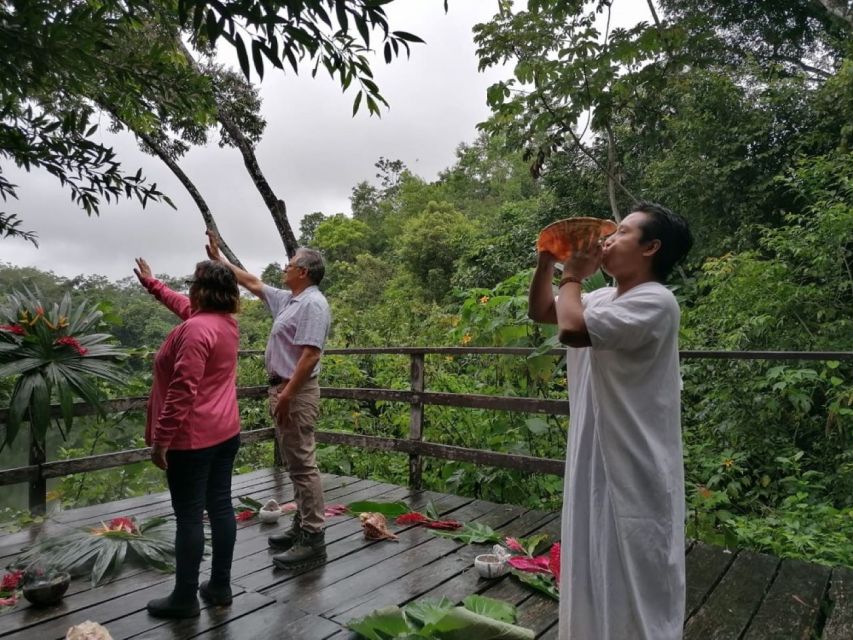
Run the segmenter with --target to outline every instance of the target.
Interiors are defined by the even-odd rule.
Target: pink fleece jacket
[[[170,289],[163,283],[153,278],[146,278],[143,284],[152,295],[184,321],[171,331],[156,354],[154,362],[154,377],[148,407],[145,440],[150,445],[155,443],[176,450],[203,449],[224,442],[240,432],[239,414],[236,393],[236,370],[239,340],[239,330],[236,320],[231,314],[220,312],[191,311],[189,298]]]

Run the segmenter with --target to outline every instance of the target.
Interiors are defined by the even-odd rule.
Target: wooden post
[[[29,494],[28,501],[29,509],[32,515],[44,515],[46,510],[46,480],[42,473],[41,465],[46,462],[44,443],[38,443],[31,429],[30,434],[29,465],[38,467],[38,474],[29,481]]]
[[[421,441],[423,436],[424,405],[419,394],[424,391],[424,363],[425,357],[423,353],[412,353],[410,371],[411,391],[415,394],[411,402],[409,439],[413,441]],[[421,456],[412,452],[409,456],[409,487],[415,490],[422,489],[422,478],[423,462]]]

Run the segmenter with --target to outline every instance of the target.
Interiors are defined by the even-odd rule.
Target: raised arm
[[[530,287],[528,301],[528,317],[537,322],[547,324],[557,324],[557,318],[555,308],[555,300],[552,287],[553,269],[555,260],[554,256],[547,252],[541,252],[538,256],[537,266]]]
[[[230,268],[237,278],[238,283],[254,295],[260,298],[264,298],[263,291],[264,283],[259,277],[252,274],[229,262],[219,251],[218,242],[216,235],[210,231],[207,231],[208,243],[206,246],[206,251],[210,260],[220,262]]]
[[[176,292],[154,277],[148,264],[142,257],[134,259],[138,267],[132,269],[142,285],[159,301],[182,320],[186,320],[191,314],[191,306],[189,298],[185,295]]]

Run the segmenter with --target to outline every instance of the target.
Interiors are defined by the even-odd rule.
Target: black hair
[[[640,201],[634,205],[632,212],[640,212],[645,214],[646,218],[641,224],[642,235],[641,242],[647,242],[656,239],[660,241],[660,247],[653,257],[652,270],[657,280],[661,282],[665,282],[675,267],[682,262],[692,247],[694,240],[687,221],[684,217],[657,203],[644,201]]]
[[[239,288],[236,277],[230,268],[221,262],[208,260],[197,263],[193,282],[198,309],[205,311],[216,311],[230,313],[235,313],[239,310],[240,302]]]

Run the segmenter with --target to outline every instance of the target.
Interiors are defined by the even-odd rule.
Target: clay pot
[[[39,607],[51,606],[56,604],[61,601],[70,584],[70,575],[65,572],[61,572],[48,577],[36,576],[32,577],[25,581],[22,587],[23,596],[33,605]]]

